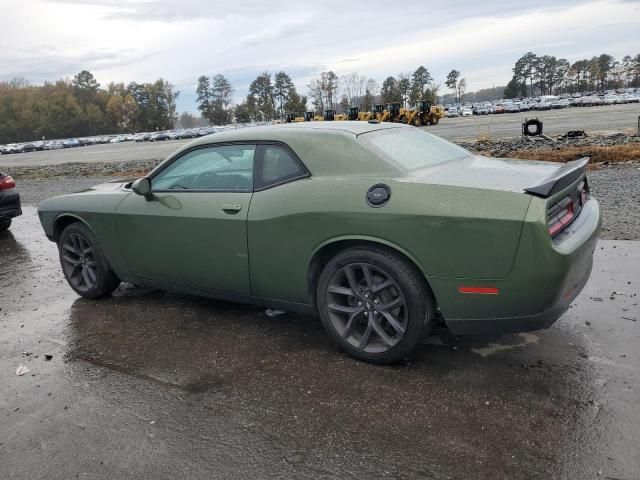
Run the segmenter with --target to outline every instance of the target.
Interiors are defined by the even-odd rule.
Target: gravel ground
[[[84,177],[68,177],[63,180],[39,179],[23,179],[17,181],[23,206],[35,206],[43,200],[55,196],[81,191],[93,185],[101,183],[113,181],[116,177],[82,176]]]
[[[513,139],[487,139],[467,142],[461,141],[454,142],[466,149],[474,151],[479,154],[502,158],[510,158],[514,152],[525,150],[535,150],[544,154],[545,152],[558,151],[568,148],[577,147],[585,150],[585,156],[593,156],[589,153],[589,147],[608,147],[626,145],[637,146],[640,142],[640,135],[629,135],[621,133],[607,135],[587,136],[569,139],[559,136],[552,139],[543,137],[527,138],[521,136]]]
[[[600,202],[603,213],[603,223],[602,238],[620,240],[640,240],[640,164],[635,165],[615,166],[610,165],[588,173],[589,184],[592,194]]]
[[[589,172],[588,176],[591,190],[593,194],[599,201],[604,213],[604,221],[602,238],[616,240],[640,240],[640,164],[635,165],[609,166]],[[63,180],[41,179],[25,179],[18,181],[22,200],[24,205],[34,206],[44,199],[54,196],[82,190],[92,185],[105,182],[112,181],[118,177],[92,176],[68,177]]]

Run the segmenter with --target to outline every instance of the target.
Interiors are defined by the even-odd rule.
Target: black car
[[[10,226],[13,218],[22,214],[20,199],[14,179],[9,175],[4,174],[0,172],[0,232],[7,230]]]
[[[153,142],[170,140],[170,139],[169,135],[163,132],[158,132],[160,133],[155,133],[150,136],[149,141]]]

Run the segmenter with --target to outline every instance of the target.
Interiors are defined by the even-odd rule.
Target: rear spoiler
[[[586,167],[590,159],[588,156],[568,162],[556,172],[541,183],[535,186],[525,188],[525,192],[545,198],[549,197],[569,186],[580,178],[586,170]]]

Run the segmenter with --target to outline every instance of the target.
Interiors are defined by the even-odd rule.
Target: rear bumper
[[[22,214],[21,206],[20,197],[17,191],[13,192],[10,191],[16,189],[11,189],[0,192],[0,218],[13,218],[18,216]]]
[[[551,308],[539,313],[516,317],[489,319],[453,319],[445,321],[449,329],[454,335],[475,335],[524,332],[545,329],[552,325],[568,310],[570,305],[581,292],[589,279],[593,264],[592,255],[588,259],[585,271],[573,286],[569,283],[569,288],[556,302]]]
[[[529,331],[547,328],[562,316],[586,285],[593,267],[593,253],[596,247],[602,221],[599,204],[593,199],[586,203],[580,215],[561,237],[552,243],[544,225],[535,219],[535,215],[525,222],[514,266],[508,277],[498,280],[442,279],[428,278],[440,305],[441,311],[447,325],[453,334],[491,334]],[[454,297],[442,293],[456,291],[461,284],[498,288],[498,295],[472,295],[459,293]],[[443,303],[440,298],[447,299]]]

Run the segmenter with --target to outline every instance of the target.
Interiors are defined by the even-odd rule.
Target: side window
[[[248,191],[253,189],[253,168],[255,152],[255,145],[226,145],[206,147],[194,150],[183,155],[157,174],[152,180],[152,191],[173,190],[212,190],[235,191]]]
[[[256,176],[256,188],[263,188],[302,176],[307,172],[289,150],[277,145],[262,145],[262,160],[258,165]]]

